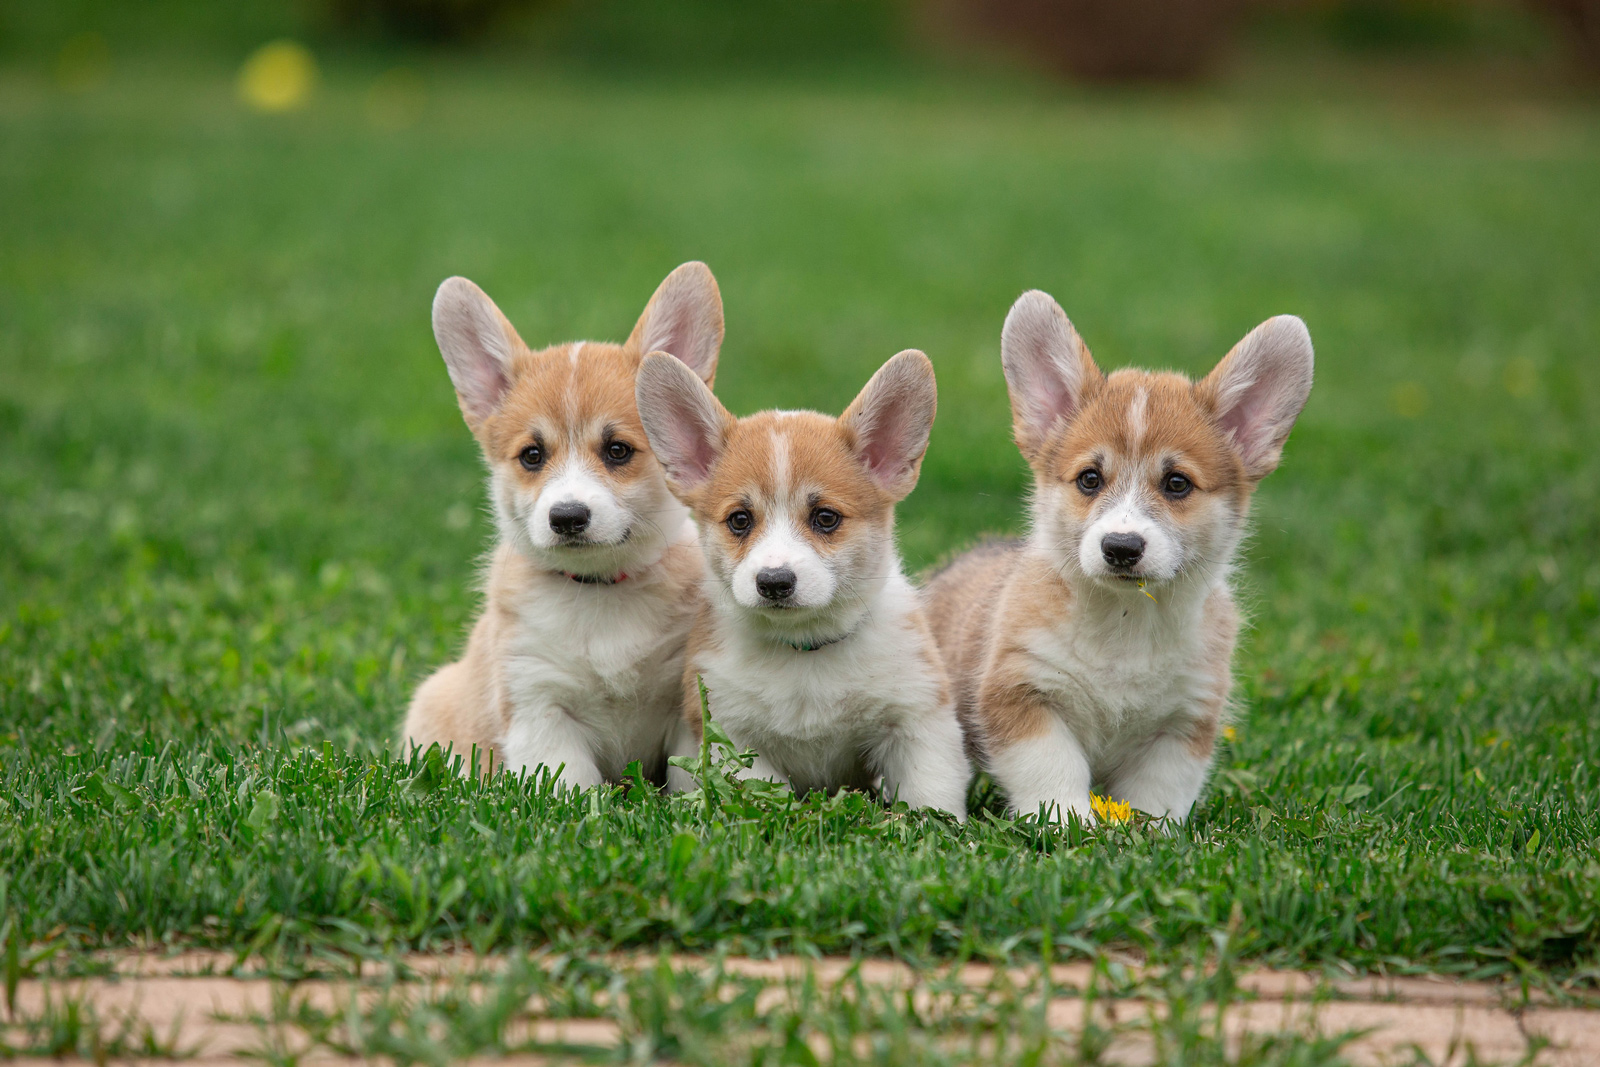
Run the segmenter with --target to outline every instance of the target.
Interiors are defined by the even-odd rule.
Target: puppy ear
[[[686,364],[662,351],[644,357],[636,378],[636,404],[650,447],[663,467],[670,486],[680,498],[693,497],[705,484],[722,450],[733,419],[699,377]]]
[[[932,364],[921,351],[907,349],[894,356],[880,368],[840,418],[839,422],[854,436],[857,455],[875,484],[897,501],[909,494],[916,484],[936,411],[936,384]]]
[[[718,286],[710,270],[703,262],[691,261],[676,268],[659,286],[629,337],[627,345],[642,356],[658,351],[666,352],[678,358],[709,385],[713,382],[724,329],[723,309]]]
[[[1243,338],[1200,384],[1200,389],[1210,395],[1219,424],[1231,435],[1251,480],[1259,480],[1273,471],[1278,464],[1284,444],[1308,398],[1313,381],[1313,345],[1304,321],[1293,315],[1282,315],[1263,322]]]
[[[1060,420],[1072,418],[1082,407],[1086,392],[1102,380],[1102,375],[1072,324],[1054,299],[1040,290],[1023,293],[1009,312],[1002,331],[1002,362],[1013,412],[1015,439],[1024,456],[1031,460],[1043,446],[1051,429]]]
[[[522,344],[516,332],[489,297],[472,282],[462,277],[450,277],[439,286],[432,307],[432,323],[435,336],[457,394],[460,407],[466,422],[475,429],[498,408],[510,384],[512,356]]]

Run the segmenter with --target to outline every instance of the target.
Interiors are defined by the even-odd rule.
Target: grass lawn
[[[318,954],[372,958],[447,947],[545,949],[892,955],[913,962],[1089,957],[1105,949],[1167,965],[1217,958],[1300,967],[1517,977],[1550,988],[1600,984],[1600,267],[1600,109],[1578,98],[1372,91],[1358,75],[1297,89],[1268,77],[1197,95],[1072,93],[1006,83],[651,85],[529,75],[490,65],[431,68],[415,123],[372,103],[377,66],[333,65],[309,111],[275,118],[242,111],[228,69],[195,61],[123,62],[100,89],[69,96],[32,67],[0,68],[0,914],[11,976],[41,953],[166,944],[254,951],[290,973]],[[473,608],[474,560],[487,544],[478,461],[427,326],[433,287],[455,272],[480,282],[531,342],[624,337],[658,279],[686,258],[706,259],[721,281],[729,324],[717,391],[735,413],[774,405],[839,411],[886,356],[913,345],[934,359],[942,404],[920,486],[900,512],[904,552],[919,569],[985,531],[1018,530],[1025,469],[1010,440],[997,337],[1009,301],[1030,286],[1058,297],[1105,367],[1136,363],[1203,372],[1258,320],[1289,310],[1306,318],[1318,347],[1318,381],[1280,470],[1263,484],[1241,579],[1253,621],[1237,666],[1241,716],[1192,823],[1168,838],[1126,828],[1058,832],[982,814],[963,828],[847,796],[774,810],[727,791],[714,803],[608,790],[563,796],[514,780],[470,785],[396,753],[392,738],[413,685],[457,648]],[[680,991],[657,1005],[719,1035],[754,1023]],[[815,1025],[894,1027],[830,1000]]]

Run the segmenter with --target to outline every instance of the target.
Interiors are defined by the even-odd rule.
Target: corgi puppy
[[[480,770],[533,771],[542,767],[573,788],[620,780],[633,760],[656,782],[664,781],[666,747],[678,724],[685,643],[698,599],[703,566],[690,513],[671,494],[639,420],[633,384],[643,356],[656,351],[703,386],[713,379],[724,330],[719,288],[706,265],[691,261],[663,280],[624,345],[582,341],[531,351],[485,293],[462,277],[442,283],[433,304],[433,328],[466,422],[483,449],[498,540],[487,567],[484,603],[460,660],[436,671],[416,692],[402,731],[406,746],[453,745],[455,754],[484,753]]]
[[[666,356],[647,356],[638,373],[639,415],[671,488],[695,513],[707,566],[706,594],[691,634],[682,683],[683,755],[696,753],[702,726],[698,679],[704,679],[711,713],[737,747],[758,753],[751,774],[790,785],[797,793],[880,786],[884,798],[939,809],[963,820],[970,771],[946,678],[916,591],[903,574],[894,539],[894,506],[915,487],[935,412],[936,390],[931,362],[920,352],[907,350],[887,361],[838,420],[810,411],[770,411],[735,420],[688,367]],[[668,785],[680,789],[688,782],[675,767]]]
[[[1015,438],[1032,471],[1031,532],[1023,542],[974,548],[934,577],[927,590],[928,609],[970,740],[1015,813],[1091,819],[1091,786],[1154,816],[1185,820],[1206,782],[1217,734],[1229,709],[1232,655],[1240,618],[1228,585],[1254,488],[1274,467],[1312,386],[1313,349],[1306,327],[1296,316],[1274,317],[1253,330],[1202,380],[1125,368],[1104,376],[1060,307],[1044,292],[1032,291],[1018,299],[1003,326],[1002,359],[1013,411]]]

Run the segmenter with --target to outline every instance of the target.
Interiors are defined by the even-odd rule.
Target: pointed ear
[[[457,394],[459,404],[466,422],[474,429],[497,409],[510,385],[512,356],[522,344],[516,332],[489,297],[471,281],[461,277],[450,277],[439,286],[432,307],[432,323],[435,336]]]
[[[1082,406],[1086,391],[1101,382],[1102,375],[1075,329],[1054,299],[1042,291],[1033,290],[1021,295],[1008,314],[1002,332],[1002,362],[1013,412],[1015,439],[1024,456],[1031,460],[1043,446],[1051,429],[1060,420],[1072,418]]]
[[[936,411],[936,384],[932,364],[920,350],[905,350],[893,357],[882,366],[838,420],[855,438],[857,455],[876,485],[898,502],[910,493],[916,484]]]
[[[663,351],[645,355],[636,378],[636,404],[650,447],[664,469],[669,485],[680,499],[691,498],[704,487],[725,444],[727,434],[734,421],[702,380],[684,363]]]
[[[704,263],[692,261],[677,267],[659,286],[629,337],[627,345],[643,356],[660,350],[676,357],[692,370],[708,385],[714,381],[717,360],[724,334],[723,308],[718,287],[713,275]]]
[[[1210,394],[1218,422],[1231,435],[1251,480],[1260,480],[1277,467],[1284,444],[1309,395],[1313,380],[1313,345],[1305,323],[1296,316],[1282,315],[1263,322],[1243,338],[1200,384],[1201,389]]]

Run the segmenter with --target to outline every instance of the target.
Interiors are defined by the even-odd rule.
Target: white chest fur
[[[798,791],[870,786],[881,771],[875,756],[886,740],[919,728],[922,721],[941,711],[942,678],[927,652],[923,633],[916,624],[917,594],[898,572],[888,581],[860,625],[846,639],[806,652],[751,634],[735,616],[718,612],[711,639],[694,664],[706,682],[712,715],[737,745],[753,749]]]
[[[1143,603],[1126,596],[1111,597],[1103,592],[1079,598],[1061,624],[1035,632],[1027,647],[1034,669],[1033,682],[1076,737],[1096,777],[1109,774],[1164,730],[1203,718],[1226,694],[1227,663],[1213,663],[1217,649],[1205,608],[1212,594],[1227,591],[1220,581],[1197,589],[1168,590],[1169,601]]]
[[[560,575],[543,575],[508,605],[508,625],[499,662],[499,688],[508,712],[508,737],[517,737],[519,722],[557,714],[569,719],[583,737],[601,775],[619,778],[631,759],[642,759],[650,769],[677,714],[691,598],[664,574],[609,585],[580,584]]]

